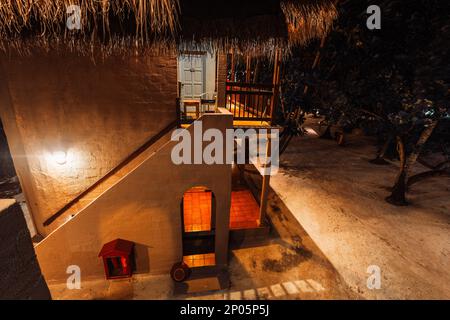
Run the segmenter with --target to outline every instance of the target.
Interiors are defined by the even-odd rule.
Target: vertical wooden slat
[[[236,116],[238,116],[239,110],[239,94],[235,94],[235,104]]]
[[[260,95],[258,97],[258,107],[256,117],[258,117],[258,118],[262,116],[262,111],[261,111],[263,108],[264,96]],[[261,93],[261,90],[260,91]]]
[[[243,98],[244,98],[243,101],[244,99],[243,106],[243,115],[244,119],[246,117],[245,114],[248,108],[248,94],[249,93],[245,92]]]
[[[239,101],[238,105],[239,109],[239,113],[238,117],[241,117],[241,103],[242,95],[240,92],[238,96],[239,96]]]
[[[256,95],[255,98],[255,102],[254,107],[251,118],[259,117],[258,115],[260,112],[260,95]]]
[[[246,111],[246,115],[243,115],[247,118],[249,117],[249,113],[252,105],[251,102],[252,93],[250,88],[247,88],[246,95],[245,105]]]
[[[234,95],[230,94],[230,109],[229,109],[231,113],[232,111],[234,116],[233,103],[233,96]]]
[[[235,118],[236,114],[236,106],[235,102],[236,98],[234,94],[232,94],[231,97],[232,97],[232,101],[233,115]]]

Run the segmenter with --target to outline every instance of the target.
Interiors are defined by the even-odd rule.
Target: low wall
[[[184,192],[194,186],[205,186],[211,188],[216,198],[216,262],[219,267],[227,264],[229,216],[231,196],[231,165],[224,164],[204,165],[174,165],[171,159],[172,148],[178,143],[170,141],[104,193],[100,197],[69,221],[54,231],[35,248],[44,276],[48,282],[58,282],[65,281],[67,277],[66,270],[69,265],[80,266],[82,279],[104,277],[104,269],[98,254],[104,244],[117,238],[133,241],[136,245],[135,250],[137,273],[151,273],[155,274],[169,272],[173,264],[182,260],[182,246],[181,203]],[[202,117],[203,130],[210,128],[216,128],[224,132],[226,128],[232,128],[232,114],[207,114]],[[188,128],[192,135],[193,126]]]

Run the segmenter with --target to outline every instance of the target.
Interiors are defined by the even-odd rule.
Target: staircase
[[[172,132],[175,128],[176,123],[172,123],[164,129],[158,134],[146,142],[139,148],[132,153],[117,166],[85,191],[44,222],[44,226],[46,226],[49,234],[68,221],[94,201],[103,193],[115,184],[122,178],[141,164],[146,159],[156,152],[156,151],[170,140]],[[32,239],[35,246],[45,238],[41,235],[38,234]]]

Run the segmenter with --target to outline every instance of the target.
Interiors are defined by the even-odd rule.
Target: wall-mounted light
[[[52,157],[55,162],[60,165],[64,165],[67,161],[67,153],[64,151],[56,151],[52,153]]]

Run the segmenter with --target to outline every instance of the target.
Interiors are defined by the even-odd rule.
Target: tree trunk
[[[320,136],[320,138],[325,139],[333,139],[332,135],[331,134],[331,125],[327,125],[325,132]]]
[[[292,134],[290,134],[282,143],[281,145],[280,143],[281,148],[280,146],[279,156],[281,156],[287,148],[290,142],[294,135]]]
[[[393,135],[389,135],[388,139],[386,140],[381,149],[377,155],[376,158],[369,161],[370,163],[378,165],[388,165],[389,163],[384,158],[385,155],[393,139]]]
[[[411,168],[417,160],[425,144],[433,132],[438,122],[434,121],[431,125],[425,128],[422,132],[414,148],[414,149],[407,158],[403,138],[397,137],[401,165],[400,166],[400,170],[390,196],[386,198],[386,201],[394,205],[398,205],[400,206],[407,205],[406,195],[408,176]]]
[[[395,185],[392,189],[392,192],[390,196],[386,198],[386,201],[394,205],[402,206],[407,205],[406,196],[405,198],[406,188],[406,179],[407,175],[406,158],[406,154],[404,142],[402,137],[397,136],[397,147],[400,159],[400,170],[397,176]]]

